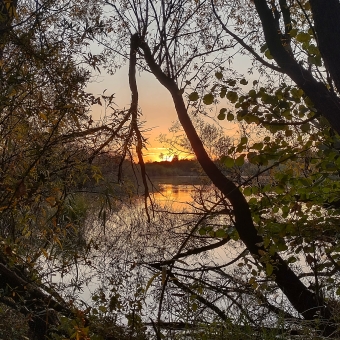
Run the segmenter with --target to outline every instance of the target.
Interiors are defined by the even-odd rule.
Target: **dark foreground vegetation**
[[[112,1],[0,0],[0,337],[4,339],[61,340],[158,339],[326,339],[340,337],[340,249],[339,245],[340,149],[340,4],[338,0],[208,1],[174,0]],[[175,139],[168,141],[172,147],[194,153],[197,161],[146,164],[142,156],[147,143],[142,108],[139,101],[137,75],[143,77],[145,72],[150,73],[171,97],[178,120]],[[175,211],[154,202],[150,177],[183,175],[208,177],[194,192],[187,208]],[[104,72],[115,82],[114,72],[125,64],[131,100],[129,108],[118,108],[109,88],[100,96],[87,92],[88,85]],[[249,61],[248,74],[242,74],[234,61],[241,56]],[[237,127],[239,135],[227,138],[217,123],[225,127]],[[100,121],[93,119],[91,109],[99,105],[103,114]]]

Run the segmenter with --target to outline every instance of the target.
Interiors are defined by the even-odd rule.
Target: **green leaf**
[[[238,116],[240,117],[244,117],[249,113],[247,109],[243,109],[239,111],[238,112]]]
[[[216,117],[220,120],[224,120],[226,117],[225,113],[221,113]]]
[[[245,85],[249,84],[247,83],[249,82],[245,79],[241,79],[240,82],[240,84]]]
[[[285,136],[288,137],[292,136],[293,135],[293,131],[291,130],[286,130],[285,132]]]
[[[106,313],[107,312],[107,308],[104,306],[102,305],[97,308],[103,313]]]
[[[147,283],[145,290],[146,293],[147,291],[156,277],[160,276],[162,273],[163,272],[159,272],[155,274],[149,279],[149,281]]]
[[[221,72],[217,72],[216,71],[215,76],[218,80],[221,80],[223,78],[223,74]]]
[[[307,42],[311,40],[311,36],[307,33],[301,32],[296,35],[296,40],[300,42]]]
[[[243,145],[247,143],[248,142],[248,138],[244,136],[245,137],[241,137],[240,144]]]
[[[232,227],[228,229],[227,232],[227,233],[231,238],[232,239],[235,241],[239,240],[239,236],[237,230],[233,227]]]
[[[278,243],[277,246],[279,251],[284,251],[288,249],[287,245],[283,242],[285,241]]]
[[[265,45],[261,46],[260,50],[263,54],[267,49],[267,44],[263,44]]]
[[[227,99],[232,103],[235,103],[238,99],[238,94],[234,91],[228,91],[227,95]]]
[[[252,188],[250,187],[246,187],[245,189],[244,187],[243,194],[246,196],[251,196],[252,194]]]
[[[305,96],[307,97],[304,97],[304,101],[306,105],[310,108],[314,106],[313,102],[312,101],[309,97]]]
[[[200,228],[199,230],[199,234],[203,236],[204,235],[206,235],[206,229],[204,228]]]
[[[317,66],[322,66],[321,56],[319,55],[315,56],[309,56],[308,59],[308,63],[313,64]]]
[[[308,133],[310,131],[310,127],[311,128],[309,123],[306,123],[301,126],[301,130],[306,133]]]
[[[298,259],[294,256],[290,256],[287,261],[289,263],[295,263],[297,260]]]
[[[222,163],[228,168],[232,168],[234,165],[234,159],[229,156],[223,156],[221,159]]]
[[[279,185],[275,187],[274,191],[278,194],[283,194],[285,191],[285,187],[281,185]]]
[[[235,163],[236,166],[242,166],[244,163],[245,154],[243,154],[236,158]]]
[[[216,83],[215,86],[214,84],[210,90],[210,92],[214,92],[215,90],[218,86]]]
[[[266,273],[269,277],[273,272],[273,267],[270,263],[266,263]]]
[[[267,104],[276,105],[278,102],[278,100],[276,96],[273,96],[266,93],[263,93],[261,98],[264,103]]]
[[[248,203],[250,205],[255,205],[253,206],[257,205],[258,201],[255,197],[254,197],[250,199]]]
[[[197,92],[194,92],[192,93],[188,96],[188,99],[191,101],[197,101],[199,98],[199,96]]]
[[[229,121],[233,121],[234,120],[234,116],[230,111],[227,115],[227,120]]]
[[[220,94],[220,98],[224,98],[226,95],[227,91],[227,87],[223,86],[221,89]]]
[[[228,110],[226,108],[222,108],[220,111],[219,115],[216,117],[220,120],[224,120],[226,116],[225,112]]]
[[[313,44],[312,44],[308,47],[308,51],[310,54],[314,54],[315,55],[320,53],[318,48]]]
[[[268,48],[265,52],[265,57],[266,55],[267,59],[271,59],[269,60],[273,59],[273,57],[270,52]]]
[[[208,93],[210,94],[206,94],[203,98],[203,101],[205,105],[211,105],[213,103],[214,99],[214,95],[212,93]]]
[[[256,91],[252,89],[253,90],[250,90],[248,94],[249,94],[250,97],[255,98],[256,96]]]
[[[236,80],[234,79],[229,79],[227,82],[229,86],[234,87],[236,84]]]
[[[298,32],[298,30],[296,29],[291,29],[289,32],[290,36],[292,37],[296,37],[296,36]]]
[[[261,150],[263,147],[263,143],[262,142],[260,143],[255,143],[252,148],[256,150]]]
[[[226,231],[224,229],[220,229],[216,231],[215,234],[216,237],[222,238],[227,236]]]

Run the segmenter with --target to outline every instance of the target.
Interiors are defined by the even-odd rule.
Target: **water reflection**
[[[118,280],[117,286],[122,294],[126,287],[127,300],[133,290],[131,287],[137,282],[143,282],[144,288],[152,275],[142,263],[157,262],[173,258],[199,218],[193,204],[197,199],[197,189],[199,189],[199,195],[208,207],[210,202],[216,202],[217,199],[212,191],[212,186],[199,187],[199,183],[176,183],[171,177],[169,181],[157,182],[158,191],[153,193],[155,212],[149,204],[151,221],[147,220],[143,198],[137,198],[130,202],[126,202],[117,210],[111,213],[104,222],[93,215],[93,221],[88,221],[89,227],[88,236],[93,240],[91,250],[87,255],[86,261],[82,262],[78,259],[75,268],[66,275],[51,278],[51,283],[61,287],[69,285],[70,297],[77,293],[81,300],[88,305],[93,306],[92,296],[100,289],[104,291],[110,291],[114,280]],[[194,256],[186,258],[184,262],[177,262],[178,266],[198,268],[225,264],[244,250],[229,244],[227,246],[205,252],[203,256]],[[196,247],[206,245],[218,241],[201,238],[191,237],[186,244],[183,252]],[[144,307],[148,312],[148,317],[152,315],[151,311],[157,303],[157,299],[147,298],[146,303],[151,307]],[[205,222],[201,225],[226,224],[216,218]],[[160,277],[154,280],[155,292],[162,285]],[[74,291],[75,282],[80,290]],[[119,281],[122,276],[124,277],[124,284]],[[63,288],[64,293],[67,294],[67,289]]]
[[[191,185],[164,184],[163,184],[160,187],[160,191],[154,194],[154,198],[156,203],[160,205],[167,205],[165,206],[171,205],[175,209],[184,208],[187,203],[191,203],[193,199],[192,195],[194,191],[194,187]]]

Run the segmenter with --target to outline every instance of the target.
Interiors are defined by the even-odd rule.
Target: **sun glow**
[[[162,161],[171,161],[173,157],[173,155],[168,155],[168,149],[163,147],[151,147],[149,148],[143,152],[143,154],[145,161],[149,162]]]

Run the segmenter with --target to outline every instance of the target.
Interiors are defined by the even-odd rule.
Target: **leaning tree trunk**
[[[254,0],[255,6],[260,18],[262,24],[266,42],[271,54],[283,73],[289,76],[304,92],[312,101],[317,111],[325,117],[336,132],[340,135],[340,99],[335,92],[327,88],[325,84],[316,80],[311,72],[303,67],[294,57],[287,46],[287,41],[278,28],[278,22],[266,0]],[[340,24],[336,25],[339,21],[340,13],[340,6],[338,0],[312,0],[310,3],[315,15],[314,28],[317,35],[319,43],[319,49],[331,76],[338,90],[340,89],[340,68],[339,64],[340,52]]]
[[[189,140],[199,162],[205,172],[212,182],[224,195],[229,200],[232,205],[235,218],[235,226],[241,239],[254,257],[258,259],[260,254],[266,251],[263,245],[263,238],[259,235],[253,222],[249,206],[246,199],[234,183],[224,176],[208,155],[190,119],[180,90],[175,81],[164,73],[161,68],[155,61],[149,47],[145,41],[140,40],[139,46],[143,51],[145,59],[150,69],[160,83],[168,89],[172,96],[179,119]],[[321,297],[310,291],[300,280],[278,253],[272,254],[270,260],[274,264],[273,275],[273,279],[280,288],[297,311],[307,320],[315,320],[321,316],[324,322],[319,325],[325,335],[330,335],[335,333],[335,329],[331,322],[331,313]]]

